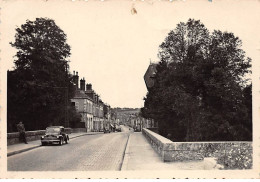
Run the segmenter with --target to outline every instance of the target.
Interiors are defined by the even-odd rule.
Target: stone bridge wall
[[[45,130],[37,130],[35,131],[26,131],[26,137],[27,141],[39,140],[41,136],[43,136],[45,134]],[[19,138],[19,132],[15,132],[13,133],[7,133],[7,145],[11,145],[14,144],[19,143],[21,142]]]
[[[248,169],[252,168],[252,142],[240,141],[215,142],[174,142],[148,129],[143,129],[142,132],[143,134],[151,144],[154,149],[159,153],[163,161],[167,162],[178,161],[198,160],[202,160],[206,157],[210,157],[215,158],[218,164],[225,166],[225,168],[230,169],[238,168],[239,169]]]
[[[158,134],[159,132],[159,128],[158,127],[155,127],[151,128],[147,128],[145,129],[149,129],[149,130],[154,132]]]
[[[87,132],[87,128],[72,128],[71,131],[72,129],[72,133],[86,132]]]

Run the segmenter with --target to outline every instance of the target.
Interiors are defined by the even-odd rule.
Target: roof
[[[151,63],[148,68],[144,76],[145,83],[147,88],[149,88],[153,87],[154,83],[154,80],[153,79],[155,75],[157,70],[156,69],[156,68],[158,64],[154,63]]]
[[[93,102],[93,99],[87,95],[84,91],[80,90],[76,90],[75,95],[73,98],[74,99],[79,98],[92,100]]]

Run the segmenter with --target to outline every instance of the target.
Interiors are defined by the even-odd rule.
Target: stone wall
[[[26,131],[26,137],[27,141],[31,141],[38,140],[45,134],[45,130],[37,130],[33,131]],[[7,145],[18,144],[16,143],[21,143],[19,136],[19,132],[16,132],[12,133],[7,133]],[[65,128],[65,132],[69,134],[73,133],[72,132],[72,129],[70,128]]]
[[[163,161],[168,162],[177,161],[202,160],[206,157],[216,158],[217,163],[223,165],[227,169],[252,169],[252,142],[236,141],[218,142],[173,142],[170,140],[148,129],[143,129],[142,132],[143,134],[151,144],[156,151],[160,154]]]
[[[203,147],[203,155],[206,157],[213,157],[216,159],[217,163],[223,165],[225,169],[250,169],[252,168],[253,160],[253,151],[252,142],[247,142],[243,141],[239,142],[232,141],[234,142],[205,142]]]
[[[154,127],[152,128],[146,128],[149,129],[151,131],[152,131],[158,134],[159,132],[159,128],[158,127]]]
[[[27,141],[39,140],[41,137],[42,136],[45,134],[45,130],[37,130],[35,131],[26,131],[26,137]],[[21,142],[19,138],[19,132],[16,132],[12,133],[7,133],[7,145],[9,145],[16,144]]]
[[[86,132],[87,132],[87,128],[72,128],[72,133]]]

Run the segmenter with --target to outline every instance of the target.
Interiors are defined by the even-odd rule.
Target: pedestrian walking
[[[19,124],[17,124],[17,129],[20,135],[19,136],[22,141],[26,144],[28,144],[27,141],[25,132],[25,128],[22,122],[19,122]]]

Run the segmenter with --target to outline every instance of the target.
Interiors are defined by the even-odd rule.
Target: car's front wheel
[[[63,144],[63,140],[64,139],[60,138],[59,145],[62,146]]]

